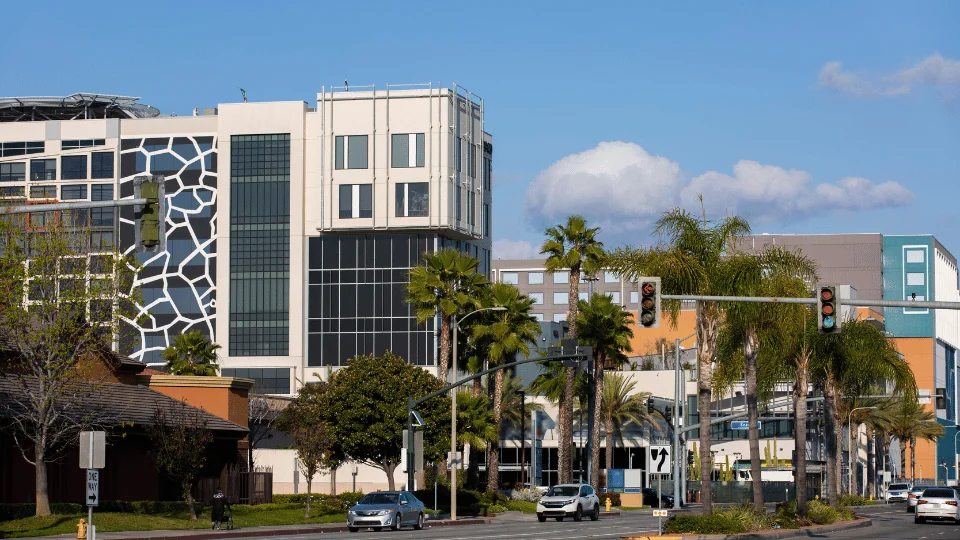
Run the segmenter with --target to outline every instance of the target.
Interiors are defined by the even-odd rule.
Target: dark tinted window
[[[938,497],[951,498],[955,496],[955,491],[951,489],[937,488],[923,490],[922,497]]]
[[[91,173],[91,179],[98,179],[113,178],[114,174],[114,156],[113,152],[96,152],[92,154]]]
[[[63,156],[61,159],[62,172],[61,173],[61,178],[65,180],[78,179],[87,179],[87,156],[83,155],[81,156]]]

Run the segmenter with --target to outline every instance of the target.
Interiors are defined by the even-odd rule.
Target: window
[[[485,237],[489,237],[491,234],[490,206],[491,204],[483,203],[483,217],[482,215],[483,222],[483,233]]]
[[[925,263],[925,252],[922,250],[906,250],[906,263]]]
[[[57,195],[57,190],[56,186],[30,186],[30,198],[37,199],[56,199]]]
[[[476,177],[476,161],[477,149],[475,145],[469,143],[468,150],[468,173],[470,177]]]
[[[630,294],[630,303],[632,304],[636,304],[638,303],[639,295],[638,291],[631,291]]]
[[[468,225],[472,226],[476,226],[476,214],[475,209],[476,193],[472,190],[468,190],[467,197],[467,221]]]
[[[91,185],[91,201],[100,201],[113,200],[113,196],[114,186],[107,184]]]
[[[563,322],[567,320],[567,314],[565,313],[555,313],[553,316],[553,322],[558,323]]]
[[[429,185],[426,181],[421,183],[402,183],[396,184],[395,202],[396,206],[396,217],[425,217],[429,215]]]
[[[543,272],[530,272],[527,274],[528,280],[528,284],[533,285],[539,284],[543,284]]]
[[[558,305],[569,305],[569,293],[565,292],[554,292],[553,295],[553,304]]]
[[[544,301],[544,294],[541,292],[532,292],[527,295],[533,300],[533,305],[543,305]]]
[[[412,133],[410,134],[396,134],[392,135],[391,166],[395,168],[425,167],[425,134],[421,133]]]
[[[462,186],[457,185],[455,195],[455,211],[456,221],[462,221],[462,198],[463,190]]]
[[[578,300],[582,301],[589,302],[589,293],[587,292],[579,292],[578,295]]]
[[[462,172],[462,139],[458,136],[455,141],[454,150],[454,160],[456,167],[457,172]]]
[[[490,158],[484,157],[482,164],[482,178],[483,186],[485,190],[490,191],[491,187],[492,167]]]
[[[14,163],[0,163],[0,181],[24,181],[26,178],[26,164],[23,162],[16,162]]]
[[[63,156],[61,159],[61,167],[62,169],[61,178],[65,180],[87,179],[87,156],[82,155],[80,156]]]
[[[91,210],[91,226],[113,226],[115,221],[115,208],[96,208]],[[113,200],[114,186],[107,184],[91,185],[91,201],[98,201]]]
[[[91,156],[91,179],[99,179],[114,178],[114,156],[113,152],[94,152]]]
[[[564,284],[568,283],[569,279],[569,271],[562,271],[558,272],[553,272],[553,284]]]
[[[607,283],[619,283],[620,281],[619,275],[613,272],[607,271],[605,272],[604,281]]]
[[[505,272],[501,274],[501,279],[502,283],[507,284],[511,284],[515,285],[519,283],[518,276],[519,274],[516,272]]]
[[[105,146],[105,139],[88,139],[86,140],[61,140],[61,146],[62,150],[76,149],[87,148],[97,146]]]
[[[33,141],[29,142],[0,142],[0,157],[6,157],[40,153],[45,152],[45,145],[44,141]]]
[[[254,380],[254,391],[265,394],[291,394],[291,370],[288,368],[221,368],[221,375],[225,377],[232,377],[250,379]]]
[[[82,184],[77,185],[64,185],[61,189],[61,200],[70,200],[87,199],[87,186]]]
[[[541,322],[545,319],[542,313],[532,313],[530,314],[536,321]]]
[[[41,159],[39,160],[31,160],[31,169],[30,180],[56,180],[56,159]]]
[[[339,216],[342,219],[359,218],[372,218],[372,185],[368,184],[344,184],[340,186],[340,203]]]
[[[8,186],[6,187],[0,187],[0,197],[25,197],[25,188],[21,186]]]
[[[620,292],[618,291],[615,291],[607,293],[606,294],[611,297],[611,299],[612,303],[616,304],[620,304]]]
[[[335,169],[366,169],[368,166],[368,135],[356,135],[354,136],[336,136],[335,141],[336,148],[335,163]]]
[[[908,272],[906,275],[906,284],[909,286],[925,286],[925,274],[921,272]]]

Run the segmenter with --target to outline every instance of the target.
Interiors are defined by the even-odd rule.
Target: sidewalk
[[[168,540],[172,538],[185,538],[196,540],[272,536],[279,537],[306,534],[344,532],[348,531],[346,524],[316,524],[312,525],[297,525],[252,527],[241,529],[213,531],[209,529],[187,530],[164,530],[142,531],[110,532],[97,533],[98,540]],[[478,518],[468,517],[455,520],[443,519],[427,520],[424,528],[468,525],[489,523],[488,518]],[[26,540],[75,539],[76,533],[38,537],[27,537]]]

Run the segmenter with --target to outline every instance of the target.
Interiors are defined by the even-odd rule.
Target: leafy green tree
[[[503,311],[488,311],[483,313],[484,324],[476,325],[473,335],[475,340],[487,343],[488,361],[491,366],[498,366],[513,361],[518,354],[529,357],[530,351],[529,344],[535,342],[540,333],[540,326],[531,314],[533,299],[520,293],[513,285],[498,283],[491,286],[488,294],[483,297],[483,307],[504,307]],[[487,455],[488,491],[495,492],[499,489],[499,435],[502,424],[502,412],[504,371],[500,370],[494,373],[494,381],[491,390],[494,421],[498,435],[489,445]]]
[[[588,302],[580,300],[578,308],[577,323],[579,341],[585,345],[592,346],[594,355],[595,404],[599,406],[604,397],[605,369],[615,369],[627,362],[626,352],[632,351],[630,341],[633,336],[631,325],[632,318],[623,306],[613,302],[611,297],[605,294],[595,293]],[[594,443],[591,449],[591,476],[597,483],[600,478],[600,430],[601,420],[607,426],[612,420],[603,417],[595,420],[592,427],[592,439]],[[609,469],[612,462],[613,448],[608,437],[607,464]]]
[[[945,433],[944,427],[937,422],[935,414],[919,403],[914,397],[910,396],[900,400],[897,408],[892,415],[891,434],[899,441],[901,461],[901,470],[906,470],[905,461],[907,442],[910,446],[910,471],[911,483],[916,483],[916,466],[915,457],[917,440],[935,441]]]
[[[569,269],[568,323],[571,337],[577,337],[577,317],[580,279],[583,272],[592,274],[601,270],[605,256],[602,242],[597,239],[600,229],[587,227],[586,221],[581,215],[569,216],[565,225],[558,225],[548,228],[545,232],[547,239],[541,247],[540,253],[547,255],[546,270],[553,272]],[[572,482],[572,459],[573,435],[572,424],[575,378],[575,369],[571,367],[564,370],[564,385],[560,403],[558,423],[559,427],[558,470],[560,482]]]
[[[289,435],[297,452],[298,466],[304,474],[307,484],[307,496],[305,514],[305,520],[310,518],[313,478],[322,469],[337,464],[337,445],[325,411],[325,398],[330,389],[329,383],[312,383],[301,387],[296,397],[282,412],[278,422],[279,428]]]
[[[217,351],[222,347],[218,344],[213,343],[197,329],[186,333],[175,336],[172,342],[161,354],[162,358],[167,362],[167,367],[172,374],[184,376],[214,376],[218,375],[220,367],[217,363]]]
[[[656,223],[654,230],[660,237],[661,243],[651,248],[622,248],[611,255],[607,266],[617,271],[620,275],[634,280],[643,276],[657,276],[662,279],[662,294],[727,295],[734,263],[727,257],[730,246],[740,237],[751,232],[748,223],[739,217],[728,217],[719,221],[709,221],[705,215],[701,219],[682,209],[676,208],[662,214]],[[697,408],[700,412],[699,441],[702,484],[703,515],[709,515],[713,512],[711,483],[712,461],[710,454],[710,410],[713,387],[713,365],[722,311],[716,302],[698,301],[696,323],[697,357],[699,379]],[[664,305],[674,326],[679,315],[680,303],[667,301]]]
[[[0,217],[0,330],[8,357],[4,376],[14,389],[0,400],[0,415],[10,423],[8,430],[25,461],[34,466],[36,516],[50,516],[47,464],[60,459],[66,449],[75,444],[81,431],[108,427],[120,418],[89,409],[89,399],[98,393],[104,380],[89,367],[94,365],[81,359],[112,361],[111,342],[130,337],[132,327],[122,321],[138,319],[135,304],[139,297],[133,278],[138,268],[136,261],[123,256],[116,250],[92,245],[84,211],[35,213],[30,215],[32,229],[28,229],[24,216]]]
[[[411,269],[407,301],[415,306],[418,322],[422,323],[440,314],[440,324],[439,378],[446,382],[449,365],[452,321],[456,317],[479,306],[480,291],[489,284],[486,277],[476,272],[480,263],[478,259],[454,249],[444,249],[436,252],[424,254],[424,264]]]
[[[207,447],[213,440],[213,436],[201,411],[182,402],[178,403],[167,409],[155,408],[153,422],[148,428],[155,464],[158,470],[179,484],[182,496],[188,505],[191,520],[197,519],[194,503],[193,492],[207,456]]]
[[[623,442],[623,428],[628,422],[632,422],[642,427],[646,424],[654,431],[661,433],[662,431],[656,419],[660,413],[648,413],[646,407],[646,401],[651,395],[647,392],[633,393],[636,383],[620,373],[605,373],[604,378],[602,399],[598,400],[605,430],[606,444],[607,450],[605,456],[606,470],[613,469],[613,457],[617,441]],[[599,441],[599,437],[595,437],[594,441]]]
[[[384,356],[361,355],[350,360],[347,366],[335,372],[322,399],[325,421],[348,458],[380,469],[386,474],[390,491],[395,489],[394,472],[399,464],[403,445],[402,432],[407,426],[407,397],[416,399],[443,387],[443,382],[422,369],[412,365],[388,351]],[[449,448],[450,414],[450,400],[445,396],[439,396],[419,405],[417,411],[424,420],[424,461],[437,461],[445,456]]]
[[[752,477],[758,480],[761,476],[758,400],[768,398],[774,385],[783,380],[787,368],[785,348],[789,342],[783,339],[784,327],[793,327],[801,323],[805,309],[803,305],[731,302],[726,304],[724,322],[718,337],[717,359],[721,367],[714,384],[716,389],[731,381],[724,380],[724,367],[729,366],[727,371],[736,373],[736,379],[744,378],[749,430],[748,434]],[[815,281],[816,265],[808,258],[774,245],[756,254],[735,251],[727,257],[730,273],[727,277],[729,294],[739,296],[806,296],[808,292],[805,280]],[[763,487],[761,482],[752,482],[754,510],[760,512],[764,507]]]

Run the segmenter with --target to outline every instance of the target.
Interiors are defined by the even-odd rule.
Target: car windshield
[[[954,491],[951,489],[935,488],[937,489],[926,489],[923,493],[923,497],[933,497],[954,498]]]
[[[579,487],[575,486],[554,486],[550,491],[547,496],[577,496],[579,493]]]
[[[395,493],[372,493],[363,497],[359,502],[359,504],[366,504],[370,505],[379,504],[396,504],[399,496]]]
[[[909,484],[890,484],[889,488],[887,489],[892,490],[905,490],[909,488]]]
[[[931,488],[933,486],[917,486],[912,489],[912,491],[917,492],[922,492],[926,490]]]

